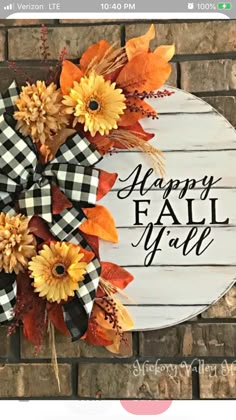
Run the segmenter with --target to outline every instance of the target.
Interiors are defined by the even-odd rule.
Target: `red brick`
[[[209,364],[203,365],[200,375],[200,399],[207,399],[211,398],[216,399],[227,399],[236,398],[236,369],[235,362],[232,363],[224,361],[222,364]]]
[[[175,365],[156,365],[149,363],[144,365],[140,364],[140,372],[137,368],[136,361],[133,365],[123,364],[81,364],[79,367],[79,386],[78,391],[79,397],[86,398],[99,398],[103,399],[110,398],[126,398],[149,399],[191,399],[192,393],[192,383],[191,376],[188,369]],[[141,370],[144,366],[144,371]]]
[[[223,115],[224,115],[229,122],[236,128],[236,100],[235,96],[207,96],[209,97],[204,97],[203,99],[210,104]],[[219,307],[218,303],[211,308]],[[219,302],[223,304],[223,299]],[[236,307],[235,310],[236,312]]]
[[[105,39],[111,43],[120,42],[120,29],[119,25],[100,26],[66,27],[48,27],[48,42],[50,55],[50,59],[58,59],[60,53],[63,48],[66,47],[68,51],[68,58],[77,58],[93,43],[97,42],[101,39]],[[13,28],[8,30],[9,44],[9,60],[41,60],[39,49],[40,45],[40,28]]]
[[[59,374],[61,386],[61,392],[59,392],[57,383],[54,371],[51,365],[47,364],[7,364],[0,366],[0,381],[1,385],[0,390],[0,397],[2,398],[39,397],[57,397],[70,396],[72,392],[71,385],[71,369],[69,365],[63,364],[59,365]]]
[[[176,65],[175,63],[171,63],[172,67],[172,72],[169,78],[166,83],[172,86],[176,87],[177,85],[177,70]]]
[[[169,328],[155,331],[140,332],[140,355],[147,357],[185,357],[189,356],[194,357],[236,357],[236,324],[226,323],[227,324],[215,323],[194,323],[192,324],[184,324]]]
[[[8,328],[7,326],[1,326],[0,329],[0,358],[6,358],[10,356],[12,352],[11,347],[12,338],[10,337],[7,336]]]
[[[236,61],[228,59],[223,59],[221,60],[210,60],[182,62],[180,65],[181,67],[181,87],[188,91],[195,92],[218,91],[225,90],[236,89]]]

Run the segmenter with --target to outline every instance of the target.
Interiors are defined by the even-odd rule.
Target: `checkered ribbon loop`
[[[22,139],[10,124],[12,118],[6,113],[0,116],[0,190],[6,193],[0,203],[0,210],[5,212],[10,207],[14,208],[17,201],[20,211],[30,217],[36,215],[42,217],[49,225],[51,231],[54,236],[61,241],[65,240],[69,234],[73,232],[86,219],[82,209],[84,207],[90,207],[95,205],[98,185],[99,181],[99,171],[93,167],[102,157],[85,138],[82,138],[77,134],[70,138],[59,149],[54,159],[45,165],[39,164],[36,149],[29,138]],[[58,187],[72,203],[72,208],[65,209],[61,214],[54,215],[52,211],[52,193],[51,189],[54,184]]]

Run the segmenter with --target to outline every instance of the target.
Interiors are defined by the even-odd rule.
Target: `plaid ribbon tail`
[[[88,328],[88,314],[87,314],[81,301],[76,297],[72,300],[68,302],[63,305],[63,314],[66,325],[69,331],[72,338],[72,341],[76,341],[80,339],[86,332]]]
[[[89,319],[91,315],[98,285],[101,271],[100,261],[95,257],[87,266],[87,273],[84,278],[83,282],[80,282],[80,287],[75,296],[72,300],[68,302],[63,305],[63,313],[65,322],[68,329],[72,337],[72,341],[76,341],[84,335],[88,328]],[[91,247],[89,246],[87,242],[77,230],[66,239],[71,243],[78,244],[82,247],[87,250],[92,251]]]
[[[0,274],[0,323],[3,323],[12,320],[14,317],[14,307],[16,303],[16,297],[17,291],[16,282],[16,278],[15,274],[9,274],[2,272]]]

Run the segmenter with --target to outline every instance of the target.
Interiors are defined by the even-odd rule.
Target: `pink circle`
[[[124,400],[119,402],[121,403],[121,404],[124,409],[128,412],[132,414],[139,415],[156,415],[161,414],[168,410],[170,406],[172,403],[172,401],[166,400],[161,401],[143,400]]]

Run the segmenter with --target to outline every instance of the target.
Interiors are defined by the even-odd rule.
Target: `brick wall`
[[[104,349],[89,346],[82,342],[71,343],[67,338],[57,335],[57,349],[61,381],[61,393],[59,394],[50,361],[50,350],[47,342],[39,355],[35,355],[32,347],[23,339],[20,331],[10,338],[6,338],[6,326],[0,328],[0,398],[127,398],[167,398],[175,399],[236,398],[236,369],[233,364],[236,359],[236,288],[233,288],[225,297],[203,314],[191,321],[165,330],[127,334],[128,344],[122,350],[122,355],[115,357]],[[193,22],[159,22],[157,26],[158,44],[176,43],[177,50],[173,62],[173,72],[169,83],[204,98],[223,114],[236,127],[236,21],[197,21]],[[143,34],[150,23],[110,21],[64,21],[45,21],[49,32],[51,60],[57,59],[60,50],[66,45],[72,58],[77,57],[87,46],[101,38],[105,38],[111,42],[117,41],[123,44],[126,38]],[[35,20],[31,21],[0,21],[0,90],[5,89],[14,76],[8,71],[6,60],[14,60],[26,71],[40,78],[46,73],[38,57],[40,22]],[[17,79],[21,83],[21,75]]]

